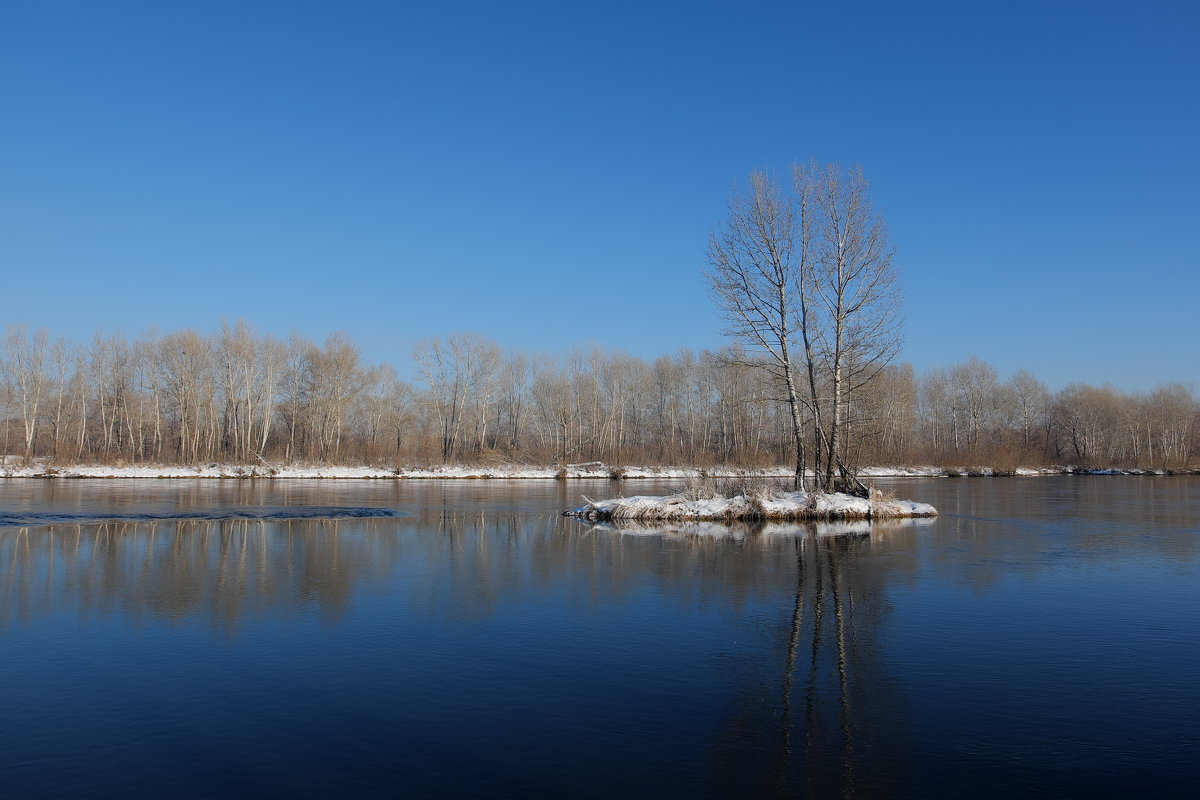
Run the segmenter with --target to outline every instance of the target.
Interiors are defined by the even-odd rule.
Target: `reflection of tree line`
[[[0,529],[0,625],[10,625],[73,607],[83,616],[104,614],[209,619],[215,628],[231,629],[247,614],[312,609],[331,615],[344,611],[358,586],[385,578],[397,596],[396,612],[459,620],[491,617],[503,603],[560,601],[587,607],[634,595],[653,580],[656,598],[688,608],[699,602],[728,610],[770,639],[767,655],[744,657],[744,643],[729,646],[734,668],[750,674],[732,685],[759,687],[737,698],[725,732],[714,744],[714,779],[723,794],[886,794],[903,778],[905,733],[910,728],[898,682],[889,675],[882,644],[888,587],[916,583],[923,571],[939,574],[937,580],[985,582],[1025,564],[1033,571],[1045,563],[1035,553],[1046,543],[1040,526],[1057,516],[1103,522],[1124,506],[1099,502],[1106,493],[1125,491],[1131,517],[1061,538],[1064,545],[1094,546],[1098,558],[1116,557],[1148,546],[1145,536],[1129,536],[1121,525],[1141,513],[1156,527],[1182,533],[1151,540],[1150,547],[1184,548],[1195,559],[1192,479],[1042,478],[969,484],[947,480],[922,482],[918,495],[937,504],[945,516],[922,525],[870,526],[870,535],[827,536],[828,528],[798,525],[792,535],[745,528],[722,537],[682,533],[599,530],[559,516],[456,510],[467,499],[432,484],[420,487],[422,501],[413,516],[399,519],[262,521],[248,520],[121,523]],[[996,527],[1016,507],[1025,508],[1030,530]],[[496,506],[512,503],[505,491],[493,498]],[[445,494],[443,507],[430,506],[434,493]]]
[[[501,602],[539,601],[548,591],[562,594],[562,601],[586,606],[633,594],[647,577],[654,577],[664,597],[684,605],[697,601],[741,609],[748,602],[776,597],[793,583],[789,536],[748,535],[742,538],[637,536],[589,529],[557,515],[518,515],[426,508],[401,519],[305,520],[195,520],[79,524],[0,529],[0,623],[27,618],[68,602],[82,613],[148,614],[173,619],[200,615],[222,629],[232,627],[244,614],[309,607],[334,615],[344,612],[357,583],[394,575],[400,603],[417,612],[440,618],[475,619],[492,616]]]
[[[1195,536],[1200,479],[1189,477],[1071,477],[959,480],[933,479],[904,482],[902,493],[933,503],[942,516],[906,550],[896,548],[896,554],[920,561],[924,570],[937,574],[939,579],[963,583],[981,591],[1013,576],[1032,576],[1055,564],[1054,555],[1081,561],[1106,562],[1118,565],[1149,557],[1171,562],[1194,563],[1200,556],[1200,537]]]
[[[134,515],[146,512],[170,512],[174,510],[201,511],[218,508],[350,505],[398,505],[414,493],[414,487],[397,481],[339,481],[331,487],[329,481],[253,480],[123,479],[98,481],[88,480],[50,480],[31,482],[26,486],[16,487],[24,490],[32,507],[68,512],[77,511]]]
[[[791,596],[788,613],[768,633],[775,658],[743,665],[754,677],[736,684],[762,687],[761,692],[740,699],[725,736],[715,742],[716,780],[758,794],[879,789],[881,778],[870,769],[895,740],[875,735],[899,703],[876,653],[886,575],[857,556],[870,545],[868,536],[819,536],[815,526],[797,527],[795,535],[693,536],[643,536],[593,529],[554,515],[510,515],[431,509],[409,518],[381,520],[205,521],[65,525],[0,530],[0,624],[9,625],[72,607],[82,616],[117,614],[184,620],[197,618],[229,631],[249,615],[313,609],[335,616],[346,608],[358,585],[390,577],[397,593],[396,612],[462,621],[490,617],[506,604],[555,600],[586,607],[639,593],[649,578],[665,603],[716,604],[739,616]]]
[[[633,594],[652,576],[658,598],[679,604],[716,603],[742,615],[755,605],[777,605],[780,597],[791,595],[786,622],[770,631],[777,659],[736,666],[755,672],[755,680],[734,682],[762,689],[740,699],[725,736],[715,742],[715,779],[733,794],[887,794],[902,774],[905,709],[898,682],[889,677],[879,642],[886,605],[886,585],[916,568],[912,558],[890,559],[887,566],[863,557],[876,540],[898,555],[909,553],[919,525],[865,525],[867,531],[838,531],[829,526],[797,525],[789,536],[735,527],[727,537],[664,531],[604,529],[557,517],[526,518],[432,511],[421,518],[423,527],[436,529],[446,569],[434,572],[444,579],[438,595],[428,587],[418,595],[458,601],[457,613],[489,615],[499,600],[511,601],[527,590],[543,596],[548,585],[558,584],[569,602],[589,605]]]
[[[519,602],[525,594],[543,596],[548,591],[563,592],[565,601],[587,606],[634,593],[648,575],[657,579],[665,597],[677,589],[679,602],[690,603],[697,599],[739,607],[752,597],[769,597],[790,585],[790,567],[779,563],[789,540],[785,537],[752,536],[742,539],[695,536],[681,543],[662,536],[634,536],[615,531],[595,529],[555,514],[525,515],[427,509],[399,522],[401,527],[412,525],[425,534],[405,538],[406,556],[434,567],[423,570],[413,600],[432,614],[476,618],[494,614],[498,601]]]
[[[747,619],[760,619],[758,608],[788,609],[766,628],[769,658],[754,654],[738,666],[752,675],[734,684],[761,688],[739,699],[725,734],[715,742],[716,781],[756,796],[777,793],[881,792],[886,773],[872,765],[898,762],[887,749],[896,747],[904,726],[888,724],[903,714],[902,701],[882,662],[878,640],[885,608],[884,587],[898,569],[863,557],[876,535],[819,536],[817,526],[798,526],[792,535],[696,536],[641,536],[589,527],[554,515],[509,515],[429,509],[411,518],[379,520],[245,520],[65,525],[0,530],[0,625],[13,625],[72,606],[83,616],[118,614],[182,620],[197,618],[229,631],[248,615],[312,609],[335,615],[345,610],[357,586],[386,577],[397,594],[396,611],[459,620],[489,617],[503,604],[556,601],[589,606],[636,594],[652,579],[659,599],[685,607],[713,603]],[[912,535],[880,529],[878,538]],[[735,659],[748,652],[740,645],[730,649]]]
[[[317,607],[324,614],[339,614],[344,610],[355,582],[380,574],[380,567],[393,560],[394,539],[369,535],[385,520],[192,520],[65,525],[0,530],[0,625],[51,613],[60,602],[76,606],[81,615],[121,613],[137,617],[146,614],[174,620],[192,616],[207,617],[215,627],[232,628],[243,616],[272,608]]]

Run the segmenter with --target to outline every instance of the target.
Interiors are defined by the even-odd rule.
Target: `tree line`
[[[401,379],[393,365],[367,363],[351,338],[337,332],[319,344],[295,333],[284,340],[258,333],[241,320],[204,335],[190,329],[131,338],[112,333],[76,343],[19,325],[8,326],[0,359],[0,448],[11,457],[63,463],[325,463],[407,465],[447,463],[575,463],[775,466],[794,463],[796,435],[793,412],[773,370],[761,368],[765,356],[735,345],[716,351],[682,351],[650,360],[598,346],[576,347],[561,357],[506,350],[482,334],[464,333],[423,341],[412,353],[414,382]],[[1192,388],[1172,382],[1149,392],[1126,392],[1107,385],[1072,384],[1055,393],[1024,369],[1004,378],[986,361],[973,357],[919,375],[907,364],[882,364],[869,382],[844,386],[836,446],[848,463],[1010,467],[1055,464],[1181,469],[1200,461],[1200,401]],[[823,435],[810,414],[801,419],[800,436],[811,442]]]

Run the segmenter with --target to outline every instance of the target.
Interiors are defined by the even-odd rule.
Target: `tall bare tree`
[[[723,227],[711,235],[707,251],[709,288],[727,324],[726,331],[738,339],[756,357],[753,362],[777,377],[782,385],[790,415],[795,455],[795,487],[804,488],[806,458],[801,401],[797,388],[797,367],[793,352],[794,327],[802,294],[796,290],[803,285],[807,264],[806,238],[802,234],[802,210],[796,208],[796,199],[782,191],[777,182],[762,172],[753,172],[744,192],[734,192],[728,203],[728,217]]]
[[[24,457],[26,461],[32,460],[39,419],[41,402],[50,382],[46,369],[47,345],[48,335],[44,329],[29,335],[24,324],[9,326],[5,342],[6,363],[13,394],[19,401],[24,438]]]
[[[1026,370],[1020,369],[1013,374],[1009,382],[1012,387],[1016,400],[1017,412],[1021,430],[1021,444],[1023,452],[1028,452],[1031,446],[1035,425],[1045,416],[1049,401],[1049,395],[1044,384]]]
[[[811,163],[806,167],[793,167],[793,179],[801,215],[803,266],[796,291],[801,318],[798,328],[804,340],[811,402],[824,458],[818,453],[820,481],[826,492],[837,489],[865,492],[844,454],[851,396],[876,378],[898,353],[902,338],[901,291],[893,246],[883,219],[874,209],[862,169]]]
[[[727,330],[748,348],[754,362],[779,379],[789,413],[796,460],[795,484],[803,487],[806,468],[804,412],[811,414],[817,445],[813,458],[820,488],[866,493],[848,456],[851,398],[879,375],[897,354],[901,340],[900,287],[893,247],[882,219],[874,210],[862,170],[815,164],[793,167],[791,191],[786,192],[765,173],[751,173],[746,191],[732,195],[726,225],[711,236],[707,253],[710,288],[727,324]],[[807,376],[807,398],[797,391],[797,372]]]
[[[501,354],[499,347],[487,338],[475,333],[462,333],[450,336],[444,343],[438,338],[418,343],[413,352],[421,377],[429,387],[427,405],[436,415],[442,460],[448,462],[457,454],[466,433],[473,433],[477,442],[486,438],[487,409],[493,398],[496,378],[500,368]]]

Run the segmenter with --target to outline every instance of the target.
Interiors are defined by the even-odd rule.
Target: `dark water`
[[[683,531],[602,531],[557,515],[581,496],[662,492],[668,484],[588,482],[180,481],[0,481],[0,797],[323,797],[338,796],[673,797],[1192,796],[1200,787],[1200,486],[1198,478],[1076,477],[894,481],[896,494],[937,504],[944,516],[924,524],[696,535]]]

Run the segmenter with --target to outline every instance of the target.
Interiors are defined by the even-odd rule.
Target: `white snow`
[[[893,477],[941,477],[946,475],[945,470],[937,467],[929,466],[917,466],[913,467],[897,466],[877,466],[863,468],[858,474],[860,478]]]
[[[0,477],[77,478],[270,478],[417,479],[552,479],[562,477],[573,479],[605,479],[617,476],[628,479],[668,479],[761,477],[786,479],[794,473],[784,468],[757,470],[734,467],[693,468],[642,466],[614,467],[598,463],[558,466],[510,464],[494,466],[470,465],[443,465],[428,467],[337,466],[296,464],[276,467],[215,463],[190,466],[149,464],[133,466],[87,465],[54,466],[39,460],[25,466],[17,455],[0,458]],[[935,471],[898,471],[876,467],[869,476],[900,475],[935,475]]]
[[[618,477],[629,479],[791,478],[793,470],[782,467],[755,470],[735,467],[694,468],[639,466],[615,467],[597,462],[560,466],[508,464],[489,466],[473,465],[451,465],[423,467],[338,466],[298,464],[277,467],[215,463],[191,466],[148,464],[131,466],[91,465],[54,466],[38,459],[27,466],[18,455],[0,456],[0,477],[66,478],[207,478],[450,479],[603,479]],[[862,469],[859,474],[863,479],[901,477],[943,477],[949,475],[991,475],[994,470],[986,467],[948,470],[931,466],[875,466]],[[1081,470],[1065,466],[1053,468],[1017,468],[1015,474],[1021,476],[1056,475],[1067,473],[1133,475],[1164,474],[1162,470],[1125,469]]]
[[[694,499],[684,495],[619,497],[600,501],[593,501],[585,497],[587,504],[566,512],[569,516],[595,520],[636,520],[641,521],[761,519],[815,519],[878,518],[935,516],[938,512],[933,506],[908,500],[869,499],[843,494],[792,492],[769,497],[740,495]]]

